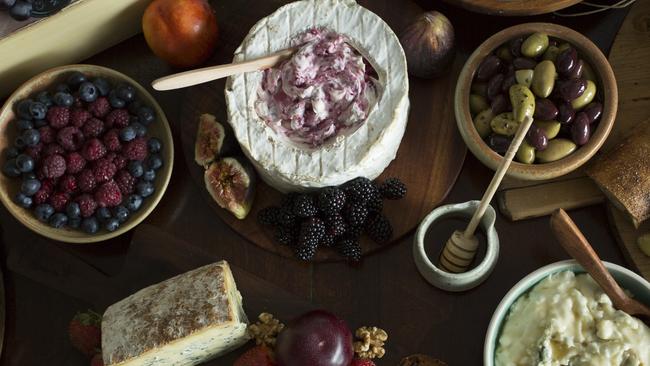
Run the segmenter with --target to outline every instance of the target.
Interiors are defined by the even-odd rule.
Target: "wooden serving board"
[[[509,16],[526,16],[544,14],[563,9],[581,2],[583,0],[444,0],[451,4],[460,6],[468,10],[482,13],[490,15]]]
[[[466,148],[457,130],[453,113],[453,94],[456,80],[463,63],[462,57],[457,57],[451,71],[445,77],[432,81],[410,78],[410,114],[407,129],[396,158],[382,175],[380,181],[388,177],[398,177],[405,182],[409,190],[406,198],[399,201],[386,201],[384,211],[394,227],[394,240],[401,238],[411,231],[420,223],[421,219],[444,199],[455,182],[463,163],[466,152]],[[190,173],[220,217],[231,227],[247,239],[261,247],[284,256],[293,257],[292,249],[273,242],[272,232],[258,224],[256,217],[259,210],[270,205],[278,205],[282,194],[259,181],[253,209],[246,219],[239,220],[215,204],[204,187],[203,174],[204,170],[194,162],[194,145],[199,116],[203,113],[210,113],[216,116],[218,121],[227,124],[226,109],[224,94],[225,80],[189,88],[186,92],[182,108],[182,146]],[[221,36],[227,46],[220,47],[211,63],[215,64],[231,62],[233,53],[253,23],[277,9],[277,2],[262,2],[259,6],[244,8],[237,15],[243,20],[236,28],[223,28]],[[420,11],[409,0],[402,4],[404,12],[398,11],[400,19],[409,19]],[[340,256],[332,250],[320,249],[316,257],[316,261],[341,260]],[[397,31],[402,23],[392,24],[390,15],[381,13],[388,9],[374,9],[371,2],[359,2],[378,13]],[[364,255],[382,248],[368,240],[363,240],[362,247]],[[223,17],[228,20],[228,13]]]
[[[650,258],[643,253],[638,246],[637,241],[638,237],[646,233],[650,233],[650,221],[645,221],[637,230],[625,214],[610,204],[608,204],[608,217],[612,227],[615,231],[615,236],[621,247],[622,251],[628,262],[632,263],[636,267],[643,277],[650,281]]]

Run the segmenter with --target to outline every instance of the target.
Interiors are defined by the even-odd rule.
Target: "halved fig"
[[[195,145],[195,162],[200,165],[206,168],[214,161],[216,160],[223,150],[225,137],[225,130],[223,125],[217,121],[213,115],[205,113],[200,116]]]
[[[204,175],[204,179],[207,190],[219,206],[231,212],[239,219],[244,219],[250,211],[255,193],[255,187],[256,179],[254,171],[246,162],[242,163],[235,158],[228,157],[214,162],[209,166]]]

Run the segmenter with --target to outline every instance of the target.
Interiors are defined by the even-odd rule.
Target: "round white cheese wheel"
[[[385,22],[375,14],[359,5],[353,0],[302,0],[283,6],[269,16],[260,20],[251,30],[235,53],[234,62],[255,59],[292,46],[291,42],[296,35],[315,27],[323,27],[346,36],[351,44],[377,71],[379,82],[379,94],[376,104],[370,108],[366,121],[353,132],[341,134],[317,148],[311,148],[299,146],[273,130],[256,114],[255,103],[263,75],[262,71],[239,74],[228,78],[225,91],[229,121],[243,151],[266,183],[282,192],[299,191],[338,185],[359,176],[375,179],[395,157],[406,127],[409,105],[407,68],[404,53],[397,37]]]

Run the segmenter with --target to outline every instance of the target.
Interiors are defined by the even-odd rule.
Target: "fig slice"
[[[200,165],[206,168],[214,161],[215,161],[222,152],[224,147],[225,133],[225,129],[223,125],[217,121],[213,115],[205,113],[201,115],[199,119],[199,123],[195,143],[195,162]]]
[[[239,160],[235,158],[228,157],[214,162],[210,164],[204,175],[204,180],[206,188],[212,197],[219,206],[231,212],[239,219],[244,219],[250,211],[255,193],[255,174],[253,169],[249,166],[245,160]]]

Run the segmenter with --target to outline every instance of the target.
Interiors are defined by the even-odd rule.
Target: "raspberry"
[[[83,131],[84,135],[90,138],[91,137],[97,137],[101,135],[103,133],[104,129],[104,122],[96,118],[91,118],[93,119],[88,120],[83,127]]]
[[[122,202],[122,195],[116,182],[111,180],[102,185],[96,190],[94,195],[95,199],[100,207],[114,207],[118,205]]]
[[[82,218],[86,218],[92,216],[97,208],[97,203],[94,199],[90,194],[83,194],[75,197],[75,201],[79,204]]]
[[[40,141],[45,144],[48,144],[54,142],[55,140],[56,133],[52,127],[48,126],[43,126],[38,129],[40,136]]]
[[[376,365],[372,360],[366,359],[354,359],[350,365],[351,366],[376,366]]]
[[[135,160],[142,161],[147,157],[148,153],[147,147],[147,143],[145,138],[137,138],[125,144],[123,149],[123,153],[126,158],[130,160]]]
[[[102,158],[106,153],[106,148],[99,139],[94,138],[87,141],[83,147],[81,153],[84,158],[89,161],[93,161]]]
[[[70,174],[75,174],[80,172],[84,168],[86,164],[86,160],[77,152],[70,152],[66,157],[67,168],[66,172]]]
[[[84,134],[77,128],[73,126],[63,127],[58,133],[57,136],[57,142],[66,150],[71,151],[75,151],[79,149],[82,145],[84,141]]]
[[[53,190],[54,184],[51,180],[47,179],[41,182],[41,188],[34,194],[33,198],[34,204],[39,205],[47,202]]]
[[[123,155],[117,155],[113,160],[113,162],[118,170],[124,169],[126,166],[128,162],[128,158],[127,160]]]
[[[65,173],[66,167],[66,162],[64,158],[60,154],[56,154],[45,157],[42,162],[41,171],[44,177],[49,178],[56,178],[60,177]]]
[[[110,112],[106,117],[105,121],[108,128],[122,128],[128,126],[130,120],[130,116],[127,110],[123,109],[117,109]]]
[[[68,125],[70,116],[69,109],[65,107],[53,106],[49,108],[47,115],[47,120],[52,128],[57,129],[63,128]]]
[[[108,114],[111,108],[109,103],[106,97],[99,97],[98,99],[88,105],[87,110],[94,116],[98,118],[102,118]]]
[[[50,196],[49,202],[56,212],[63,212],[67,203],[69,199],[69,198],[68,194],[61,192],[56,192]]]
[[[74,193],[77,189],[77,184],[75,176],[71,175],[65,175],[59,182],[59,189],[64,193]]]
[[[78,128],[80,128],[84,126],[84,125],[91,116],[91,115],[87,110],[81,109],[74,109],[71,111],[70,118],[70,124]]]
[[[134,192],[135,186],[137,179],[132,176],[128,171],[124,170],[120,170],[116,175],[115,180],[123,196],[124,195],[128,195]]]
[[[93,175],[94,173],[96,183],[103,183],[113,178],[117,170],[114,163],[110,159],[104,158],[96,161],[93,168]]]
[[[41,154],[43,151],[44,147],[43,143],[39,142],[39,143],[33,146],[30,146],[26,147],[24,153],[28,155],[34,159],[36,161],[40,160]]]
[[[116,129],[112,129],[105,133],[103,137],[103,141],[108,151],[118,151],[122,148],[121,143],[119,137],[119,131]]]
[[[65,150],[59,144],[55,143],[51,143],[51,144],[46,145],[43,150],[43,153],[45,156],[49,156],[57,154],[64,154]]]
[[[87,192],[85,193],[91,192],[95,189],[96,185],[95,176],[93,172],[89,169],[83,169],[77,176],[77,184],[79,188],[82,192]]]

